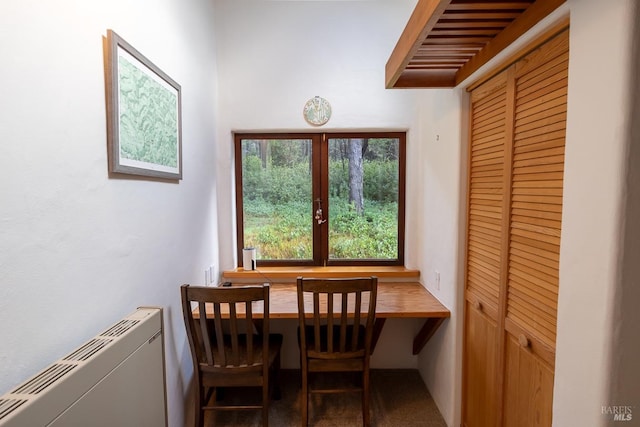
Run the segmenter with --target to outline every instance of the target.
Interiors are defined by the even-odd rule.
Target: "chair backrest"
[[[298,277],[297,283],[300,343],[302,352],[309,357],[332,359],[362,357],[370,353],[377,296],[377,276],[360,278],[320,279]],[[307,338],[312,333],[313,341]]]
[[[228,370],[254,372],[268,369],[268,339],[253,339],[258,336],[269,337],[269,284],[236,287],[207,287],[183,285],[181,289],[183,314],[195,369],[200,371],[216,373],[230,372]],[[260,320],[257,324],[261,325],[260,331],[254,331],[254,322],[258,313]],[[198,310],[198,319],[193,317],[194,302]]]

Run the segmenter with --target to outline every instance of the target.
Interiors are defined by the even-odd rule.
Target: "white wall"
[[[0,395],[144,304],[165,307],[167,370],[170,426],[183,426],[183,396],[192,370],[179,303],[179,284],[203,281],[204,268],[218,258],[215,200],[215,60],[212,6],[208,0],[119,0],[80,2],[72,0],[4,0],[0,17],[0,51],[2,55],[0,101],[0,307]],[[178,184],[147,180],[109,179],[107,171],[103,38],[111,27],[182,86],[183,148],[184,179]]]
[[[415,218],[416,230],[411,232],[416,266],[421,270],[423,279],[429,291],[451,310],[451,318],[444,322],[420,354],[419,367],[428,388],[448,425],[460,425],[455,422],[457,397],[460,393],[460,354],[462,295],[459,255],[463,242],[459,240],[463,236],[465,200],[461,196],[461,186],[465,185],[466,164],[463,155],[465,146],[462,133],[464,116],[461,107],[465,105],[463,91],[456,89],[423,89],[421,97],[420,111],[419,142],[408,152],[413,188],[408,190],[408,194],[412,194],[416,201],[409,215]],[[436,287],[435,272],[440,274],[440,287]]]
[[[634,32],[631,49],[632,63],[629,79],[632,101],[629,119],[628,142],[629,146],[625,153],[626,171],[625,176],[623,214],[620,230],[621,235],[619,265],[619,282],[613,302],[612,334],[610,341],[612,356],[611,365],[612,369],[609,386],[609,404],[619,406],[631,406],[636,413],[635,417],[637,422],[638,401],[640,403],[640,368],[637,363],[640,358],[640,335],[637,328],[640,323],[640,312],[637,308],[640,303],[640,265],[637,261],[640,257],[640,224],[637,220],[640,216],[640,16],[636,4]]]
[[[235,224],[232,131],[272,130],[316,131],[389,129],[408,130],[408,147],[418,147],[420,142],[415,132],[419,91],[405,90],[388,91],[384,87],[384,72],[385,64],[415,5],[415,0],[347,1],[301,1],[215,0],[216,18],[215,24],[218,53],[220,97],[220,119],[218,124],[219,154],[216,165],[218,183],[220,252],[222,269],[235,269]],[[374,367],[417,367],[417,357],[411,355],[411,341],[419,325],[410,320],[388,321],[372,361]],[[331,120],[321,128],[312,127],[303,120],[302,109],[306,101],[316,95],[324,97],[331,103],[333,114]],[[273,327],[285,332],[284,367],[298,367],[298,350],[295,341],[295,322],[274,322]],[[408,227],[415,227],[420,218],[407,217]],[[420,190],[413,184],[409,184],[408,195]],[[415,199],[408,197],[408,211]],[[408,265],[417,261],[410,255]],[[408,232],[407,237],[414,240],[414,233]],[[408,170],[409,177],[417,171]]]
[[[598,0],[570,0],[571,23],[568,108],[562,239],[560,258],[560,291],[558,305],[558,324],[555,385],[554,390],[554,425],[609,425],[613,421],[601,413],[601,406],[625,404],[608,401],[608,385],[611,372],[612,349],[611,344],[612,324],[611,319],[617,309],[613,304],[614,291],[618,285],[619,252],[621,227],[622,185],[626,162],[625,155],[629,142],[628,138],[630,98],[631,40],[636,13],[634,0],[619,0],[608,2],[606,7]]]

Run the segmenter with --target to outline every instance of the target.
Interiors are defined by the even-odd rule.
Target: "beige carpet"
[[[372,426],[383,427],[447,427],[432,399],[417,370],[397,370],[371,370],[371,412]],[[339,427],[362,426],[362,419],[359,393],[344,394],[314,395],[310,401],[309,426],[320,427]],[[300,372],[296,370],[283,370],[281,379],[282,399],[271,402],[269,423],[271,427],[300,426]],[[210,412],[205,418],[205,426],[212,427],[232,426],[236,427],[261,426],[261,419],[259,411]],[[230,390],[225,394],[225,401],[231,401],[241,397],[245,400],[253,392]],[[258,398],[257,393],[250,397]]]

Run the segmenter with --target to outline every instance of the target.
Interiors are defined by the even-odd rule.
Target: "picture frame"
[[[110,173],[135,175],[181,181],[182,177],[181,86],[111,29],[107,30],[105,63],[106,85],[108,165]]]

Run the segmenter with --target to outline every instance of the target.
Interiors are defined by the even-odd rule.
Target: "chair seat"
[[[256,363],[262,361],[262,349],[263,337],[260,335],[252,335],[252,342],[255,362],[251,364],[247,364],[247,334],[238,335],[238,342],[239,350],[238,355],[239,361],[232,366],[220,364],[218,358],[214,365],[201,364],[202,368],[202,372],[222,372],[226,375],[236,372],[240,374],[254,368],[261,370],[262,363]],[[269,334],[269,353],[268,358],[269,364],[273,363],[281,350],[283,339],[283,334]],[[224,335],[224,345],[226,354],[230,354],[231,344],[231,335]],[[211,348],[215,355],[219,351],[219,347],[215,345]]]

